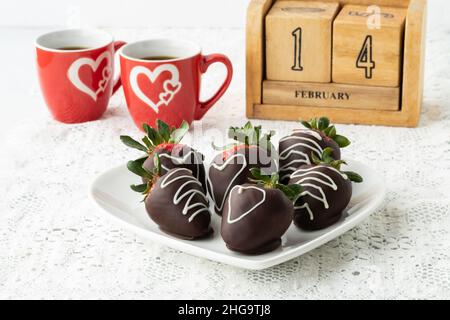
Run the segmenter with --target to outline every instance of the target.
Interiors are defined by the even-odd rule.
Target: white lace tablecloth
[[[340,132],[352,138],[354,144],[344,152],[345,157],[360,160],[377,170],[387,183],[388,193],[384,208],[353,230],[325,245],[299,258],[264,271],[248,271],[190,256],[146,240],[111,223],[98,215],[99,210],[88,197],[89,186],[96,175],[136,155],[120,144],[119,134],[139,135],[128,115],[121,92],[114,98],[109,109],[101,121],[76,125],[64,125],[51,120],[45,111],[34,113],[9,129],[0,146],[0,298],[196,298],[213,299],[220,298],[281,299],[304,298],[450,298],[450,62],[450,27],[429,31],[425,86],[425,103],[420,127],[415,129],[357,126],[339,126]],[[217,128],[224,131],[228,126],[244,124],[244,30],[197,30],[169,30],[115,31],[117,38],[130,40],[156,36],[176,36],[189,38],[203,44],[206,52],[217,51],[229,54],[235,64],[236,76],[231,89],[202,123],[203,129]],[[209,161],[213,155],[208,136],[198,136],[192,143],[204,152]],[[294,123],[256,121],[268,128],[279,127],[278,138],[295,127]],[[46,110],[39,97],[39,104],[25,107]],[[224,70],[219,71],[208,80],[218,81]],[[34,86],[28,94],[38,96],[39,90]],[[206,92],[211,92],[213,88],[206,83]],[[35,77],[31,69],[28,77]]]

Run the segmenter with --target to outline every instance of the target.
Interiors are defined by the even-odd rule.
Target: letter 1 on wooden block
[[[367,85],[372,86],[398,87],[401,83],[404,29],[407,11],[405,9],[373,6],[360,6],[348,5],[343,8],[334,22],[333,39],[333,63],[332,80],[337,83]]]
[[[269,80],[318,82],[327,83],[331,82],[332,25],[339,8],[339,3],[312,1],[277,1],[266,17],[266,75]]]

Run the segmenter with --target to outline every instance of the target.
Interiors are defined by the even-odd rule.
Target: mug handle
[[[121,81],[120,73],[118,73],[117,78],[114,80],[113,87],[112,95],[120,88],[122,84]],[[114,50],[114,54],[116,54],[119,49],[123,46],[127,44],[126,42],[122,41],[115,41],[113,45]]]
[[[222,63],[226,66],[227,70],[227,74],[226,78],[223,83],[215,94],[211,98],[204,102],[199,102],[198,107],[195,114],[195,120],[200,120],[217,101],[221,98],[228,88],[232,80],[233,74],[233,69],[232,64],[228,57],[222,54],[212,54],[210,55],[202,56],[200,64],[200,70],[202,74],[206,73],[210,65],[217,63]]]

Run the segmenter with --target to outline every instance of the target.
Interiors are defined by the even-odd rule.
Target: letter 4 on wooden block
[[[374,7],[346,5],[334,21],[333,42],[333,63],[332,80],[337,83],[375,86],[396,87],[400,85],[402,63],[404,28],[407,10],[400,8]]]
[[[266,66],[267,80],[320,82],[325,83],[331,82],[332,23],[339,9],[339,3],[311,1],[277,1],[266,17]]]

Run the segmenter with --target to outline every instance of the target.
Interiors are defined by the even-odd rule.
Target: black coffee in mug
[[[176,58],[178,57],[171,56],[147,56],[149,57],[145,57],[141,58],[142,60],[153,61],[170,60],[178,59]]]
[[[57,49],[60,50],[67,51],[84,50],[89,49],[88,47],[72,46],[66,46],[68,47],[62,47]]]

